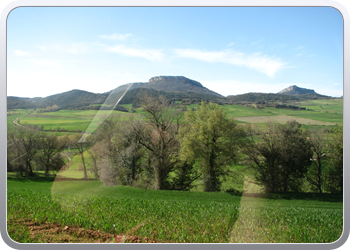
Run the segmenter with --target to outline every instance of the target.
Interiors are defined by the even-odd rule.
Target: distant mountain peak
[[[179,82],[190,84],[199,87],[203,87],[203,85],[197,81],[192,80],[183,76],[156,76],[149,79],[148,83],[152,84],[153,83],[164,82],[169,83],[167,82],[181,83]]]
[[[293,95],[310,94],[318,94],[312,89],[302,88],[295,85],[293,85],[280,91],[276,94],[282,94]]]

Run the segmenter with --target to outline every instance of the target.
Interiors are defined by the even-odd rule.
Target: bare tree
[[[81,156],[82,162],[83,163],[84,179],[86,179],[88,178],[86,166],[84,156],[84,152],[89,146],[89,142],[80,142],[81,137],[81,133],[76,133],[70,137],[70,143],[73,148],[76,148]]]
[[[153,170],[154,178],[154,188],[158,190],[165,189],[169,189],[169,184],[168,180],[170,172],[174,171],[179,160],[178,154],[179,152],[179,142],[176,137],[178,132],[182,115],[180,111],[176,109],[173,105],[169,105],[168,100],[162,96],[155,98],[147,96],[143,98],[143,105],[145,113],[146,113],[144,118],[145,122],[144,126],[136,126],[134,122],[133,128],[137,141],[146,151],[149,164]]]
[[[308,137],[311,146],[311,150],[313,151],[313,156],[311,159],[312,163],[308,170],[307,175],[306,173],[306,178],[308,182],[316,187],[319,193],[323,192],[322,186],[323,188],[324,176],[324,166],[323,162],[325,157],[326,157],[327,147],[327,142],[324,137],[324,131],[316,131],[312,133],[311,132],[310,137]]]
[[[51,134],[47,136],[42,135],[39,140],[40,144],[40,148],[41,148],[39,156],[38,155],[39,162],[43,164],[45,168],[45,176],[48,176],[50,170],[59,170],[64,164],[64,162],[60,154],[62,150],[62,149],[59,143],[57,136],[53,134]]]

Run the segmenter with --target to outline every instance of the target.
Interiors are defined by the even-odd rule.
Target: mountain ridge
[[[94,93],[83,90],[74,89],[69,91],[44,97],[26,98],[10,96],[7,97],[7,109],[30,108],[45,108],[56,105],[61,109],[87,109],[92,106],[98,106],[102,104],[113,105],[118,101],[127,89],[129,89],[120,101],[120,104],[128,104],[126,103],[140,104],[140,99],[145,95],[157,96],[162,95],[173,101],[181,101],[188,104],[193,103],[200,103],[202,100],[221,104],[258,102],[271,101],[283,101],[325,98],[331,98],[331,97],[320,95],[313,90],[303,88],[293,85],[280,91],[276,94],[272,93],[248,93],[240,95],[229,95],[225,97],[203,86],[200,82],[181,76],[156,76],[151,78],[146,82],[137,82],[122,85],[108,92],[102,93]]]

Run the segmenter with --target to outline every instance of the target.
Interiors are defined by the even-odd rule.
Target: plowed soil
[[[24,226],[30,231],[30,237],[33,242],[48,243],[157,243],[160,241],[152,240],[146,237],[135,236],[128,234],[114,234],[102,232],[98,230],[93,230],[76,227],[69,226],[56,223],[52,223],[44,222],[40,223],[27,220],[17,220],[15,221],[8,221],[8,223]]]

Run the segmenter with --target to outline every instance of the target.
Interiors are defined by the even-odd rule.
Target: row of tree
[[[22,175],[29,176],[33,174],[33,163],[45,169],[47,174],[50,170],[59,169],[63,164],[61,151],[66,147],[76,148],[82,157],[84,176],[88,177],[83,151],[90,154],[89,171],[102,180],[105,185],[131,185],[145,188],[179,190],[190,190],[196,181],[202,181],[204,191],[221,191],[223,178],[228,176],[237,177],[243,176],[233,166],[238,163],[248,166],[254,175],[252,182],[264,187],[266,192],[298,192],[305,191],[305,185],[308,185],[308,191],[327,192],[342,192],[343,180],[343,140],[342,125],[331,131],[303,131],[300,124],[294,121],[289,122],[285,125],[269,124],[267,131],[254,131],[248,126],[244,126],[227,117],[223,109],[216,104],[203,102],[198,110],[191,109],[185,112],[175,103],[171,103],[164,97],[147,97],[143,98],[144,116],[116,117],[107,119],[99,128],[96,133],[88,137],[84,143],[80,142],[81,134],[60,137],[45,134],[35,127],[13,127],[8,133],[8,164],[16,167]]]
[[[27,125],[23,126],[9,126],[7,132],[7,167],[8,171],[16,171],[20,177],[30,177],[35,175],[35,171],[44,170],[46,175],[50,175],[50,172],[58,172],[65,164],[70,156],[66,156],[63,152],[64,149],[75,149],[75,151],[83,156],[83,152],[87,149],[85,144],[79,143],[79,141],[83,134],[79,133],[71,135],[58,136],[53,133],[47,133],[42,130],[42,126],[32,125]],[[85,164],[83,164],[84,168],[85,178],[88,177]]]
[[[240,125],[233,119],[227,118],[226,113],[216,104],[203,102],[198,110],[190,110],[185,112],[174,103],[170,105],[167,99],[163,97],[156,98],[146,97],[143,101],[145,115],[141,118],[133,118],[126,121],[120,118],[108,119],[90,140],[94,146],[89,150],[95,154],[98,176],[108,185],[135,185],[148,188],[151,186],[155,189],[165,189],[188,190],[192,187],[195,180],[202,179],[204,191],[221,191],[223,176],[239,177],[241,174],[235,170],[234,164],[239,162],[248,166],[253,170],[255,183],[264,187],[266,192],[301,192],[306,190],[320,192],[342,192],[343,175],[342,125],[330,132],[324,131],[303,131],[300,124],[295,121],[291,121],[284,125],[278,124],[268,124],[268,131],[254,131],[250,128]]]
[[[46,175],[48,175],[50,170],[58,170],[65,164],[60,153],[64,149],[60,144],[57,136],[53,134],[47,134],[43,132],[41,128],[35,125],[27,125],[25,126],[12,126],[8,127],[7,140],[7,166],[8,170],[15,170],[22,176],[34,176],[34,170],[45,170]]]

